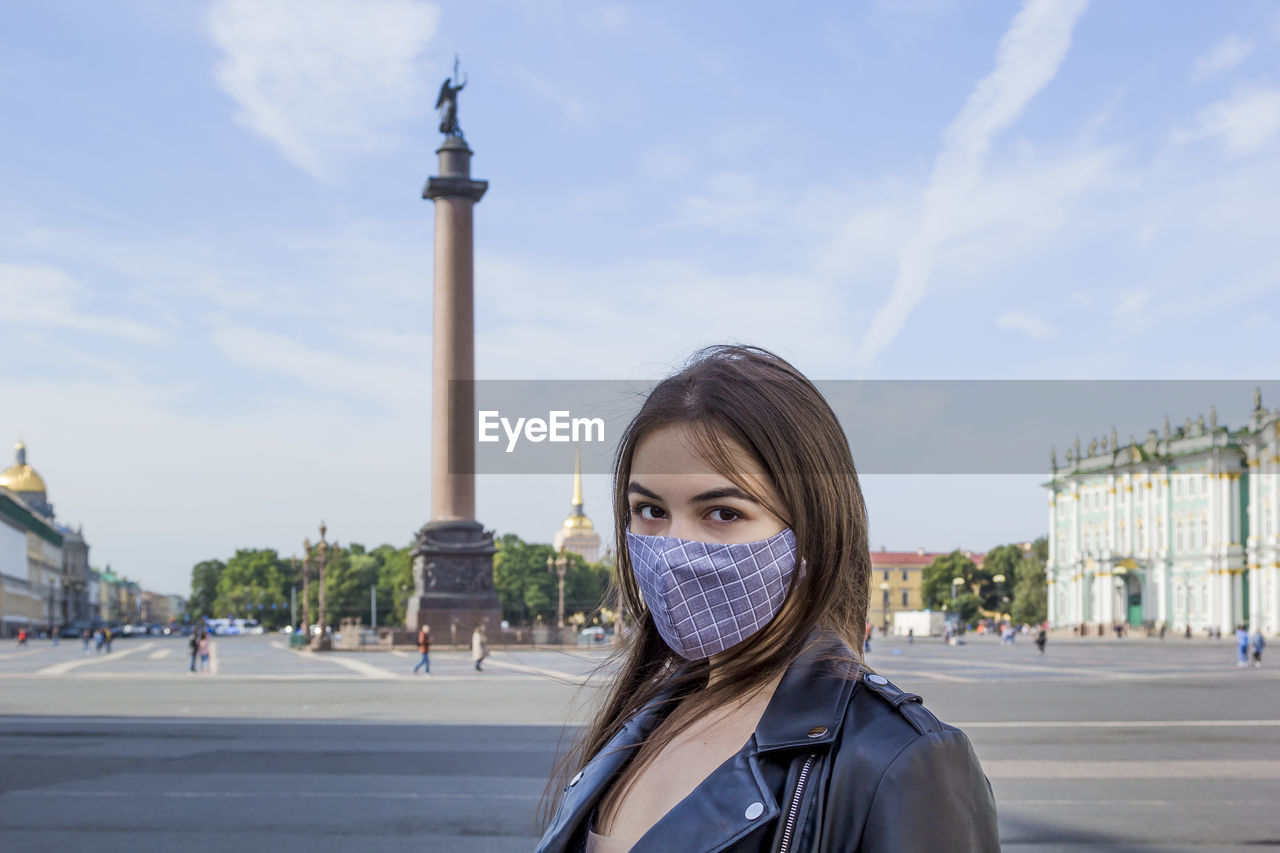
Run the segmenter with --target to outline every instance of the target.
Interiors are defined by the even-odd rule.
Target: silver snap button
[[[816,726],[808,731],[807,736],[810,738],[818,738],[823,736],[827,731],[827,727],[823,726]]]
[[[754,820],[760,817],[764,811],[764,805],[760,802],[755,802],[748,806],[745,812],[746,819],[750,820]]]
[[[866,675],[866,680],[874,684],[880,685],[884,685],[888,683],[887,679],[877,674]]]
[[[569,786],[571,787],[577,784],[581,779],[583,775],[583,771],[579,771],[570,781]]]

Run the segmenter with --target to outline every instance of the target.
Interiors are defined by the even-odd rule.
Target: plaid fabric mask
[[[626,532],[632,566],[647,606],[664,641],[679,655],[692,661],[706,658],[739,644],[769,623],[779,610],[785,598],[795,566],[795,536],[788,527],[771,537],[753,542],[727,544],[700,542]]]

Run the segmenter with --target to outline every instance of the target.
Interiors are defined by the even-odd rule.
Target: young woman
[[[700,351],[685,368],[655,387],[621,440],[615,466],[615,527],[622,596],[638,622],[601,710],[560,766],[559,803],[538,849],[542,853],[622,853],[626,851],[846,851],[976,853],[999,850],[993,794],[964,733],[936,719],[914,696],[867,669],[861,657],[869,595],[870,561],[865,508],[848,443],[834,413],[813,384],[783,359],[756,347],[722,346]]]

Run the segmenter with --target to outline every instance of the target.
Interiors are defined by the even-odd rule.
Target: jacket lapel
[[[631,853],[713,853],[724,850],[759,828],[768,826],[779,813],[776,799],[763,778],[758,761],[754,737],[746,746],[714,771],[645,833],[632,848]]]
[[[576,832],[617,774],[636,751],[636,746],[644,741],[665,715],[663,703],[669,697],[664,693],[651,701],[625,723],[623,727],[570,782],[563,793],[560,807],[537,848],[537,853],[558,853],[565,850]]]

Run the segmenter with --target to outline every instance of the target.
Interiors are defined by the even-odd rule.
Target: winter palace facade
[[[1272,636],[1280,633],[1280,411],[1267,412],[1256,392],[1251,417],[1238,431],[1217,424],[1216,413],[1172,429],[1166,419],[1163,438],[1152,429],[1144,441],[1120,445],[1113,430],[1109,439],[1094,440],[1082,452],[1078,439],[1061,467],[1054,453],[1052,479],[1044,484],[1049,492],[1049,559],[1047,567],[1049,621],[1056,627],[1085,626],[1089,630],[1105,630],[1118,623],[1200,632],[1217,627],[1226,634],[1241,622]]]

